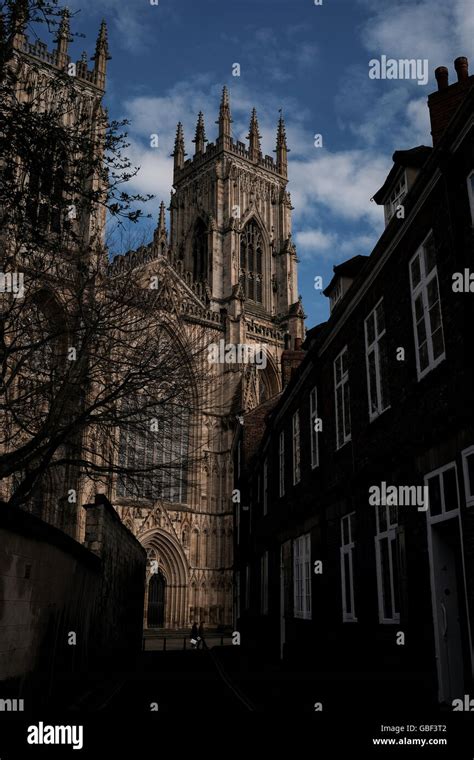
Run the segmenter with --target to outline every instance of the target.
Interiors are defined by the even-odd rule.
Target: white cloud
[[[380,209],[369,200],[383,182],[390,167],[388,160],[368,150],[358,150],[335,152],[314,148],[311,135],[304,129],[299,111],[296,117],[292,111],[287,124],[289,144],[292,151],[290,166],[290,186],[296,219],[312,214],[318,205],[322,205],[336,216],[351,220],[364,219],[378,229],[382,216]],[[217,128],[214,123],[218,113],[220,91],[205,76],[186,82],[178,83],[172,90],[160,97],[139,96],[126,102],[126,114],[132,121],[131,130],[132,142],[129,152],[133,162],[141,166],[140,175],[132,182],[134,189],[168,198],[172,179],[172,161],[169,156],[173,149],[177,121],[181,120],[184,125],[186,149],[191,156],[194,149],[192,141],[198,110],[204,111],[208,140],[215,140]],[[240,85],[231,91],[231,108],[234,120],[233,128],[236,138],[244,140],[247,134],[251,105],[259,101],[259,118],[263,152],[271,155],[275,144],[276,124],[278,115],[272,94],[254,97]],[[149,147],[150,135],[155,133],[159,136],[159,149]]]
[[[432,0],[422,0],[414,3],[413,0],[402,0],[397,3],[378,0],[364,3],[370,7],[373,13],[362,29],[362,41],[368,51],[376,55],[383,54],[398,58],[428,58],[432,75],[435,67],[442,65],[452,66],[453,59],[461,55],[469,56],[472,52],[474,36],[474,3],[470,0],[452,0],[434,5]]]
[[[427,105],[426,98],[421,98],[416,100],[412,100],[407,104],[406,111],[406,129],[407,137],[410,135],[411,145],[420,144],[430,145],[431,141],[430,130],[431,130],[429,112]]]
[[[305,161],[295,161],[290,165],[291,183],[290,187],[296,219],[312,210],[318,205],[322,205],[336,216],[350,221],[363,220],[368,222],[376,229],[381,229],[382,215],[380,208],[370,201],[376,191],[383,183],[389,168],[387,159],[376,155],[370,151],[358,150],[335,152],[324,151],[320,157]]]
[[[311,134],[303,128],[301,111],[290,108],[290,116],[287,120],[287,130],[291,154],[289,187],[295,209],[295,220],[300,222],[313,215],[316,208],[322,206],[338,218],[355,221],[362,220],[369,222],[374,229],[381,230],[382,211],[369,200],[383,182],[390,167],[389,159],[367,149],[335,152],[314,148]],[[220,98],[220,89],[210,83],[207,77],[203,76],[186,82],[180,82],[171,90],[158,98],[141,96],[128,100],[125,105],[127,117],[131,119],[131,144],[128,152],[133,163],[141,167],[139,174],[131,183],[133,190],[143,193],[152,193],[167,201],[172,184],[172,160],[170,156],[173,149],[177,123],[180,119],[184,125],[186,149],[191,156],[194,149],[192,141],[198,111],[203,109],[208,140],[215,141],[217,129],[215,124]],[[231,108],[234,120],[233,129],[236,139],[244,140],[247,134],[251,107],[254,102],[259,102],[259,118],[263,152],[271,155],[275,144],[277,112],[273,96],[267,93],[263,98],[239,86],[231,90]],[[150,135],[155,133],[159,135],[159,149],[150,148]]]
[[[306,262],[316,258],[333,263],[339,263],[358,254],[369,255],[377,239],[376,233],[370,234],[354,234],[350,232],[345,233],[327,232],[319,228],[305,228],[298,232],[295,237],[299,257]]]
[[[453,0],[449,3],[437,3],[434,10],[432,0],[358,0],[369,12],[369,18],[361,28],[361,41],[367,51],[367,61],[348,70],[336,102],[340,126],[349,129],[365,146],[380,146],[384,151],[412,147],[418,144],[431,144],[429,116],[426,100],[428,93],[435,89],[434,70],[439,65],[449,66],[451,82],[457,80],[452,62],[459,55],[471,55],[474,36],[474,3],[470,0]],[[368,79],[368,60],[383,54],[395,58],[427,58],[430,78],[427,88],[421,88],[413,81],[376,82]]]
[[[164,4],[157,6],[152,5],[146,0],[126,0],[126,2],[119,2],[119,0],[68,0],[67,4],[73,12],[80,11],[74,24],[80,28],[81,20],[86,18],[89,14],[99,13],[105,17],[109,28],[116,32],[115,42],[130,53],[141,52],[144,45],[151,45],[153,41],[153,26],[158,13],[161,24],[165,17],[168,22],[170,17],[174,17],[176,13],[172,6]]]
[[[297,246],[300,251],[321,254],[329,251],[333,254],[333,248],[336,243],[337,238],[335,234],[331,232],[327,233],[320,229],[303,229],[297,233],[295,238]]]
[[[411,99],[407,87],[399,86],[384,93],[364,108],[364,115],[361,119],[354,113],[347,125],[352,133],[357,136],[360,142],[368,147],[383,145],[388,154],[393,149],[411,148],[419,144],[431,145],[429,112],[426,97]]]
[[[169,157],[169,153],[159,148],[148,147],[135,140],[130,138],[127,153],[133,166],[140,167],[137,176],[131,180],[130,185],[133,190],[142,194],[154,194],[157,200],[152,207],[156,207],[163,199],[168,206],[172,182],[173,168],[173,159]]]
[[[125,115],[130,121],[131,144],[128,153],[134,165],[142,166],[138,175],[131,183],[134,190],[157,194],[168,199],[172,180],[172,153],[178,120],[183,123],[186,151],[190,157],[194,151],[193,140],[198,112],[203,111],[208,141],[215,141],[217,134],[217,120],[222,87],[214,84],[210,76],[204,74],[183,82],[179,82],[162,96],[138,96],[125,102]],[[272,155],[275,146],[279,103],[271,92],[262,94],[251,90],[236,82],[230,91],[230,101],[233,120],[232,126],[234,138],[245,142],[248,132],[251,110],[255,103],[259,105],[258,114],[263,154]],[[292,115],[287,120],[288,141],[294,158],[306,156],[313,148],[312,137],[303,127],[302,120],[305,115],[304,109],[296,109],[292,99],[288,99],[285,110]],[[158,133],[159,149],[150,148],[150,137]]]

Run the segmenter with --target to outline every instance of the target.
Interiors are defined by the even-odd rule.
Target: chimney
[[[428,105],[430,113],[431,130],[433,146],[436,146],[441,139],[456,111],[466,96],[468,90],[474,83],[474,76],[469,76],[468,61],[467,57],[459,57],[453,62],[457,75],[457,81],[450,85],[448,69],[442,65],[435,70],[435,75],[438,86],[438,90],[428,96]]]
[[[455,69],[457,73],[458,81],[461,82],[468,80],[469,76],[469,68],[468,59],[465,57],[458,57],[454,62]]]
[[[449,83],[449,71],[447,67],[441,66],[435,69],[435,76],[438,86],[438,91],[443,90],[447,88]]]

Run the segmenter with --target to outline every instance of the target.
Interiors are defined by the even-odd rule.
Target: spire
[[[107,60],[110,60],[108,44],[107,28],[105,20],[102,20],[96,44],[95,55],[92,57],[95,62],[94,70],[95,76],[95,81],[98,87],[105,89],[105,83]]]
[[[167,246],[167,233],[166,226],[165,209],[165,205],[163,200],[160,205],[158,220],[157,226],[154,232],[154,243],[158,246],[163,254]]]
[[[96,50],[95,55],[97,56],[101,53],[105,53],[108,57],[108,37],[106,21],[102,20],[100,28],[98,37],[96,43]]]
[[[216,122],[219,126],[219,141],[226,137],[231,138],[231,126],[232,120],[230,111],[229,96],[228,90],[225,85],[223,88],[218,121]]]
[[[259,132],[258,120],[257,119],[256,109],[253,107],[251,118],[248,137],[249,141],[249,153],[251,161],[258,161],[261,156],[261,147],[260,140],[261,136]]]
[[[165,237],[166,235],[166,228],[165,209],[165,205],[163,201],[161,201],[159,213],[159,217],[157,231],[160,233],[164,233]]]
[[[288,162],[288,152],[285,123],[283,118],[281,108],[280,111],[280,115],[278,125],[277,134],[276,151],[275,149],[276,157],[277,169],[280,174],[287,176]]]
[[[200,110],[196,127],[195,137],[193,141],[195,144],[195,154],[204,153],[205,149],[205,144],[207,141],[205,133],[205,129],[203,113]]]
[[[184,159],[186,155],[185,150],[184,137],[183,126],[180,121],[177,126],[176,138],[175,139],[174,152],[171,154],[174,158],[174,170],[181,169],[184,165]]]
[[[68,45],[72,40],[70,33],[70,13],[68,8],[64,8],[61,13],[61,19],[55,41],[57,42],[57,62],[59,67],[62,68],[66,65],[68,57]]]

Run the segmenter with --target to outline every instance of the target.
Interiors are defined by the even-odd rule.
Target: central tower
[[[284,336],[289,347],[303,337],[303,313],[298,300],[296,251],[291,236],[291,199],[287,190],[288,176],[288,151],[284,120],[280,114],[277,129],[275,159],[263,154],[256,110],[252,110],[247,145],[233,139],[231,110],[228,90],[224,86],[219,110],[217,139],[213,144],[207,141],[203,114],[199,112],[194,139],[194,156],[187,158],[182,124],[178,123],[174,151],[174,172],[170,211],[171,218],[170,247],[175,258],[182,261],[184,270],[191,273],[193,280],[203,283],[210,309],[228,314],[226,340],[232,343],[266,342],[276,364],[278,364]],[[276,393],[280,388],[279,378],[274,377],[267,391]]]

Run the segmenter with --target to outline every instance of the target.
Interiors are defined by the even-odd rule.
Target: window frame
[[[314,386],[310,393],[310,440],[311,444],[310,449],[311,463],[311,467],[313,470],[319,466],[319,431],[315,431],[315,422],[318,418],[318,407],[317,386]]]
[[[279,436],[279,498],[283,497],[285,494],[285,437],[284,430],[281,430]]]
[[[464,488],[467,508],[474,506],[474,481],[471,486],[468,467],[467,459],[470,455],[474,456],[474,444],[461,452],[462,460],[462,464]]]
[[[341,573],[342,613],[343,622],[358,622],[357,616],[355,610],[355,595],[354,572],[354,562],[355,540],[353,533],[353,527],[356,517],[355,510],[341,517],[340,525],[341,535],[340,557]],[[346,610],[346,591],[345,558],[346,554],[349,558],[349,590],[351,601],[351,613]],[[347,521],[349,541],[345,543],[344,536],[344,522]]]
[[[333,363],[334,371],[335,414],[336,422],[336,450],[340,449],[352,439],[352,426],[350,410],[350,386],[349,377],[348,358],[349,354],[347,344],[335,358]],[[339,441],[339,420],[338,397],[338,389],[342,388],[342,393],[341,397],[342,403],[342,419],[343,441]],[[349,433],[346,437],[345,426],[346,417],[345,413],[346,409],[344,392],[344,388],[347,383],[348,387],[348,412],[347,417],[349,424]],[[341,378],[337,382],[337,362],[341,360]],[[347,353],[347,363],[345,372],[343,372],[342,356]]]
[[[471,218],[471,224],[474,228],[474,170],[468,173],[467,179],[468,193],[470,210]]]
[[[300,429],[300,418],[299,409],[297,409],[292,416],[292,437],[293,471],[293,486],[297,485],[301,480],[301,452]]]
[[[387,222],[391,220],[395,216],[398,206],[401,205],[408,192],[408,183],[405,169],[397,180],[397,182],[389,196],[386,203],[387,209]]]
[[[425,269],[424,253],[427,241],[434,235],[431,229],[423,240],[416,252],[410,259],[408,264],[409,272],[412,313],[416,363],[417,371],[417,377],[419,381],[446,359],[446,349],[443,319],[439,286],[439,281],[437,269],[437,263],[435,263],[431,271],[426,276]],[[436,278],[440,319],[440,324],[443,343],[443,351],[435,360],[433,357],[433,334],[431,331],[431,324],[429,320],[429,311],[427,299],[427,293],[428,285]],[[421,292],[423,307],[423,318],[428,354],[428,365],[422,370],[420,366],[420,347],[418,337],[417,327],[416,308],[415,303]],[[420,268],[420,281],[415,287],[413,283],[412,264],[418,257]]]
[[[398,578],[400,580],[398,528],[398,509],[396,522],[391,522],[390,506],[380,503],[375,505],[376,515],[376,533],[374,538],[375,544],[378,606],[379,624],[398,624],[400,621],[400,596],[396,594],[393,555],[393,548],[395,548],[395,554],[397,562],[398,572]],[[388,552],[391,605],[392,611],[392,617],[385,617],[384,602],[384,591],[382,562],[381,543],[385,539],[387,540]],[[380,509],[385,509],[385,518],[386,528],[381,531],[380,524]],[[398,600],[398,610],[395,609]]]
[[[436,523],[455,516],[460,513],[460,496],[459,483],[458,468],[455,460],[448,463],[425,474],[423,483],[427,486],[430,479],[438,478],[440,482],[441,512],[434,516],[431,511],[431,504],[429,504],[426,514],[430,524]],[[454,470],[455,475],[457,503],[456,507],[447,510],[446,506],[444,482],[444,474],[449,470]],[[464,457],[463,462],[464,465]]]
[[[388,400],[388,380],[386,377],[385,382],[387,401],[387,406],[383,407],[382,391],[383,369],[381,359],[379,346],[380,340],[386,336],[385,318],[384,321],[384,328],[379,334],[378,329],[377,311],[380,306],[383,310],[383,296],[368,314],[364,321],[365,351],[367,380],[368,400],[369,418],[371,423],[373,421],[390,408],[390,403]],[[371,392],[370,369],[369,359],[372,353],[375,355],[375,371],[376,375],[375,380],[376,387],[377,407],[377,411],[372,411],[371,404]],[[368,323],[372,316],[374,320],[374,340],[369,345]]]
[[[312,587],[311,564],[311,534],[307,533],[299,536],[293,540],[293,613],[295,619],[312,620]],[[301,599],[301,605],[298,604]],[[302,552],[299,550],[303,548]]]
[[[332,312],[336,305],[341,299],[343,294],[342,289],[342,280],[340,276],[335,282],[332,293],[330,295],[330,311]]]

